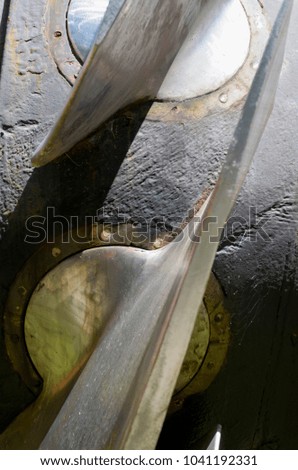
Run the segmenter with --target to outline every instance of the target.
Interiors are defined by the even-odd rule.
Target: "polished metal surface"
[[[190,233],[200,233],[200,244],[190,244],[191,256],[179,292],[179,296],[171,298],[173,302],[170,320],[165,331],[159,329],[156,333],[155,345],[160,345],[160,349],[156,355],[154,366],[141,399],[134,403],[135,407],[127,420],[124,438],[120,441],[124,448],[142,448],[142,443],[146,442],[154,448],[154,436],[159,434],[176,380],[182,363],[181,356],[186,350],[195,319],[196,307],[201,301],[206,280],[206,271],[210,271],[217,248],[221,231],[236,199],[253,158],[273,106],[279,77],[283,61],[287,34],[293,1],[285,0],[280,10],[244,108],[219,179],[207,205],[202,224],[191,229]],[[144,429],[144,420],[153,424]],[[151,360],[154,355],[151,350]],[[140,389],[145,388],[140,384]],[[134,396],[137,397],[137,389]]]
[[[165,79],[156,97],[163,100],[174,100],[181,101],[210,93],[222,86],[235,75],[244,63],[249,51],[251,32],[246,12],[239,0],[216,0],[211,2],[205,0],[200,14],[192,31],[182,46]]]
[[[238,125],[219,179],[214,190],[197,215],[173,243],[153,253],[131,248],[114,248],[98,249],[98,256],[104,260],[109,278],[114,280],[117,291],[121,296],[121,304],[115,308],[114,313],[91,357],[42,444],[41,449],[139,449],[154,448],[175,386],[192,331],[218,244],[221,231],[242,185],[272,108],[279,75],[282,64],[286,38],[292,4],[290,0],[284,2],[276,22]]]
[[[106,33],[100,28],[99,34],[79,76],[71,95],[58,120],[46,139],[36,151],[31,163],[37,166],[43,165],[64,153],[85,137],[89,135],[116,112],[132,103],[142,100],[155,98],[157,92],[167,72],[190,29],[200,11],[201,1],[191,0],[187,2],[180,0],[153,0],[149,2],[145,0],[126,0],[111,27]]]
[[[206,357],[211,337],[211,331],[210,318],[204,301],[202,302],[197,317],[192,336],[190,340],[189,344],[180,373],[175,386],[174,393],[174,397],[179,395],[180,392],[186,389],[189,384],[193,381],[201,367]]]
[[[222,433],[222,427],[219,425],[217,428],[216,432],[207,449],[208,450],[220,450],[221,439]]]
[[[77,55],[84,61],[86,58],[96,38],[97,31],[101,24],[107,9],[110,0],[71,0],[68,8],[67,17],[67,21],[68,31],[72,45]]]
[[[246,11],[239,0],[217,0],[213,1],[203,0],[201,13],[177,55],[157,95],[157,99],[181,101],[209,93],[219,88],[234,76],[243,64],[248,54],[251,35],[250,27]],[[100,26],[109,2],[105,0],[88,2],[87,0],[72,0],[69,5],[68,16],[68,31],[72,45],[80,59],[84,61],[93,44],[97,31]]]

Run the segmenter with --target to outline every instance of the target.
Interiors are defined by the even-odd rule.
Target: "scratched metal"
[[[41,446],[42,449],[146,449],[155,447],[195,321],[218,244],[220,232],[232,208],[251,163],[272,108],[283,58],[292,4],[291,0],[285,0],[282,6],[244,108],[219,179],[213,193],[201,210],[202,223],[196,218],[186,227],[175,243],[154,252],[146,252],[136,249],[109,248],[99,255],[109,259],[107,274],[111,280],[113,272],[118,273],[117,266],[125,273],[115,285],[115,289],[122,291],[122,301],[107,329]],[[194,236],[200,236],[200,243],[195,242]]]

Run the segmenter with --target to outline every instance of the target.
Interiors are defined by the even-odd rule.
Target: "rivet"
[[[18,288],[18,292],[20,295],[24,297],[26,295],[27,291],[27,289],[23,286],[19,286]]]
[[[163,240],[161,238],[157,238],[154,243],[153,245],[155,249],[161,248],[163,244]]]
[[[54,33],[54,37],[61,37],[62,36],[62,32],[60,31],[55,31]]]
[[[227,103],[228,99],[228,94],[226,93],[222,93],[219,97],[219,101],[224,104],[225,103]]]
[[[223,319],[223,315],[221,313],[217,313],[219,314],[216,314],[214,320],[215,318],[215,322],[220,323]]]
[[[216,366],[215,365],[213,362],[209,362],[207,365],[207,368],[211,370],[212,369]]]
[[[61,250],[59,248],[55,247],[52,249],[52,256],[56,258],[61,255]]]
[[[257,70],[259,66],[259,62],[256,60],[252,62],[251,65],[251,66],[253,70]]]
[[[184,400],[180,398],[181,399],[176,399],[175,398],[174,403],[176,407],[181,407],[183,405],[184,401]]]
[[[111,237],[111,233],[108,229],[104,229],[104,231],[103,229],[100,235],[100,239],[105,242],[109,242]]]

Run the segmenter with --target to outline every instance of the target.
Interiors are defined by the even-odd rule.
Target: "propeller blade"
[[[112,25],[106,34],[100,29],[96,40],[79,75],[72,92],[60,116],[43,143],[37,149],[32,159],[32,165],[37,166],[42,166],[60,156],[93,132],[103,123],[118,111],[135,102],[154,99],[172,63],[200,10],[201,0],[125,0]]]
[[[292,4],[292,0],[284,0],[251,88],[219,179],[213,192],[198,214],[201,218],[195,217],[174,242],[154,253],[127,249],[121,250],[120,262],[131,266],[127,271],[128,279],[135,278],[137,283],[123,297],[118,319],[110,323],[110,329],[99,343],[44,440],[40,448],[49,449],[69,448],[70,443],[80,448],[147,449],[154,448],[158,439],[191,335],[217,249],[221,232],[232,208],[251,163],[273,105],[283,58]],[[119,352],[119,343],[123,349]]]

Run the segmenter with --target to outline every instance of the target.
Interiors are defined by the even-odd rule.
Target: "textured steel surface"
[[[111,27],[104,36],[104,23],[75,84],[73,91],[58,120],[46,139],[37,150],[32,160],[34,165],[41,166],[60,156],[94,131],[109,118],[118,111],[135,102],[154,99],[167,72],[200,10],[201,0],[191,0],[186,3],[180,0],[153,0],[149,2],[142,0],[135,2],[131,0],[126,0]]]

